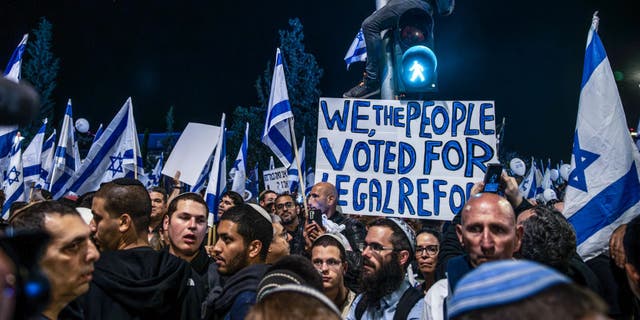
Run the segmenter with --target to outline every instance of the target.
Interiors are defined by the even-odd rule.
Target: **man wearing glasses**
[[[311,251],[311,260],[316,269],[321,272],[323,283],[323,292],[336,306],[341,312],[341,317],[346,318],[356,294],[345,286],[344,277],[348,269],[348,264],[346,258],[346,247],[348,247],[346,240],[338,235],[330,233],[325,233],[317,238],[313,243]]]
[[[424,306],[423,296],[420,290],[412,287],[405,272],[413,259],[415,250],[415,232],[403,221],[396,218],[381,218],[370,224],[365,240],[365,246],[362,253],[363,261],[362,276],[363,292],[357,296],[346,319],[350,320],[361,319],[420,319]]]
[[[302,254],[304,251],[304,239],[303,235],[304,227],[304,223],[301,223],[299,215],[300,207],[296,204],[292,195],[288,194],[280,194],[275,198],[274,205],[275,214],[280,217],[282,224],[290,236],[289,245],[291,254]]]

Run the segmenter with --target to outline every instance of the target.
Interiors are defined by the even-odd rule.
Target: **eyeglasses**
[[[290,209],[294,207],[294,203],[292,202],[287,202],[283,204],[276,204],[275,207],[277,210],[281,210],[286,207],[288,209]]]
[[[429,245],[424,247],[420,246],[416,247],[416,255],[421,255],[422,253],[426,251],[427,254],[431,256],[437,255],[439,251],[439,247],[436,245]]]
[[[379,253],[384,250],[394,250],[394,248],[392,247],[385,247],[378,243],[366,243],[365,241],[363,251],[366,250],[367,247],[371,249],[373,251],[377,253]]]
[[[330,259],[324,260],[324,261],[320,259],[315,259],[312,261],[313,265],[317,268],[323,268],[321,267],[325,264],[329,267],[330,267],[334,268],[340,266],[342,262],[343,261],[331,258]]]

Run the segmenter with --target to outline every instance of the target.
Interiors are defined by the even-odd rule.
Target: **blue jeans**
[[[379,83],[378,72],[379,74],[379,61],[382,55],[382,46],[381,31],[397,27],[400,16],[409,9],[417,8],[422,9],[432,15],[434,11],[428,2],[421,0],[390,0],[386,5],[376,11],[364,20],[362,24],[362,28],[367,50],[366,73],[370,82]]]

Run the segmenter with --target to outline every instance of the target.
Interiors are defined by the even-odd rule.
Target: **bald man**
[[[512,259],[515,252],[519,250],[523,233],[522,225],[516,225],[516,214],[510,202],[505,198],[493,193],[480,193],[471,197],[467,202],[461,212],[461,224],[455,225],[459,242],[465,254],[448,260],[446,267],[447,278],[440,280],[434,284],[425,297],[426,307],[425,306],[426,319],[444,319],[443,305],[450,289],[454,290],[459,280],[469,272],[485,262],[499,260]]]

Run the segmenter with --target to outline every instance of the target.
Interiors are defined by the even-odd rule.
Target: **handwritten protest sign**
[[[447,220],[461,210],[474,182],[481,180],[488,163],[497,162],[495,130],[495,110],[493,101],[407,101],[385,100],[357,100],[330,98],[320,98],[316,160],[316,181],[329,181],[338,189],[339,203],[345,213],[412,218]]]
[[[279,194],[289,191],[288,172],[284,166],[280,168],[276,168],[271,170],[267,170],[263,171],[263,178],[265,186],[265,190],[272,190]]]

